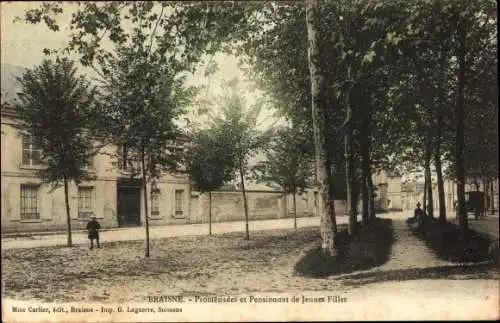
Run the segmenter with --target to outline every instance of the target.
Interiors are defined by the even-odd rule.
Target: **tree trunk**
[[[443,223],[446,222],[446,207],[444,185],[443,175],[442,170],[441,153],[442,133],[442,129],[444,126],[444,116],[443,116],[446,92],[449,89],[444,85],[447,84],[446,79],[445,66],[447,66],[446,62],[447,56],[443,53],[441,56],[441,82],[442,84],[439,91],[439,102],[437,106],[436,135],[435,139],[434,162],[436,168],[437,182],[438,193],[439,203],[439,221]]]
[[[486,213],[488,209],[488,199],[489,201],[488,194],[488,186],[487,179],[483,179],[484,195],[484,206],[482,209],[482,214],[483,216],[487,214]]]
[[[71,222],[70,213],[69,196],[68,181],[64,175],[64,184],[65,202],[66,210],[67,230],[67,247],[72,247],[72,235]]]
[[[357,221],[355,191],[355,175],[354,168],[353,145],[353,133],[351,124],[353,116],[352,105],[350,104],[349,91],[348,89],[346,96],[346,132],[344,140],[345,146],[345,171],[346,181],[347,199],[348,215],[349,219],[348,226],[348,232],[350,236],[355,236],[357,229]],[[348,79],[351,72],[348,70]]]
[[[374,195],[375,193],[374,188],[371,171],[370,167],[368,178],[367,176],[367,183],[369,195],[369,219],[371,220],[376,218],[375,205],[375,200]]]
[[[474,177],[474,181],[475,189],[476,191],[480,191],[480,184],[477,178],[478,177]]]
[[[311,80],[311,105],[313,126],[316,168],[316,176],[319,187],[319,196],[320,216],[321,220],[320,227],[322,243],[322,251],[325,256],[333,256],[337,255],[336,234],[337,230],[334,205],[332,197],[333,193],[331,182],[332,176],[330,167],[331,165],[327,142],[328,128],[326,109],[326,89],[324,77],[321,73],[318,37],[319,28],[317,26],[320,21],[319,9],[315,1],[309,1],[306,7],[306,17],[308,44],[308,61]]]
[[[423,208],[424,214],[427,214],[427,193],[428,179],[426,175],[425,177],[425,169],[424,172],[424,184],[423,201]]]
[[[293,204],[294,220],[294,227],[296,230],[297,226],[297,222],[296,205],[296,188],[293,192]]]
[[[428,198],[427,206],[427,210],[428,216],[433,217],[434,210],[433,205],[432,184],[430,165],[431,158],[431,154],[430,139],[426,139],[425,156],[425,162],[424,167],[425,175],[427,183],[427,200]]]
[[[465,194],[465,163],[464,159],[465,139],[465,112],[465,95],[464,91],[465,85],[465,77],[466,61],[465,63],[466,46],[465,42],[466,38],[465,18],[459,18],[458,27],[458,51],[457,55],[458,63],[458,90],[457,103],[455,108],[456,122],[456,135],[455,158],[457,187],[458,217],[459,227],[463,235],[467,234],[469,230],[468,225]]]
[[[284,217],[287,218],[289,213],[288,210],[288,195],[289,194],[285,193],[283,195],[283,205]]]
[[[494,198],[494,186],[495,182],[496,181],[492,180],[490,182],[490,189],[491,195],[490,193],[491,199],[490,214],[494,214],[495,209]]]
[[[146,240],[146,244],[145,257],[150,257],[150,247],[149,226],[148,208],[147,187],[147,182],[145,164],[145,154],[143,149],[141,156],[142,178],[143,195],[144,199],[144,210],[145,224]]]
[[[361,186],[362,194],[362,221],[363,225],[367,225],[369,218],[369,199],[368,195],[369,195],[368,191],[367,178],[363,171]]]
[[[241,163],[240,166],[240,174],[241,186],[243,197],[244,206],[245,220],[245,235],[244,239],[249,241],[249,220],[248,207],[245,188],[244,177],[243,165]]]
[[[435,164],[437,177],[437,181],[439,201],[439,221],[443,223],[446,221],[446,213],[445,196],[443,176],[442,171],[442,167],[440,153],[440,149],[436,147],[435,158]]]
[[[370,210],[370,194],[372,194],[369,187],[368,178],[371,177],[370,157],[369,144],[369,121],[366,115],[363,115],[363,125],[361,131],[362,131],[361,146],[362,168],[362,180],[361,184],[362,194],[362,221],[365,225],[371,217]]]
[[[212,195],[211,191],[207,192],[209,193],[209,235],[212,235]]]

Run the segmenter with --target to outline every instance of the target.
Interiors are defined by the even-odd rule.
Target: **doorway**
[[[141,224],[141,220],[140,216],[141,212],[140,204],[141,188],[140,184],[134,183],[118,183],[117,188],[117,206],[118,226],[138,226]]]

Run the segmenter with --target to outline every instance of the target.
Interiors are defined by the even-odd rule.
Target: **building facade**
[[[1,228],[3,233],[20,232],[58,231],[67,229],[66,206],[63,186],[56,187],[43,183],[37,176],[37,170],[43,167],[39,157],[41,153],[32,138],[22,134],[16,126],[16,112],[2,106],[1,123]],[[140,179],[134,178],[110,156],[116,153],[116,147],[106,146],[92,160],[88,170],[93,176],[93,180],[76,184],[72,182],[69,186],[69,202],[72,230],[84,229],[91,215],[95,215],[103,228],[141,226],[145,223],[144,194]],[[212,222],[224,221],[244,220],[242,195],[240,191],[225,190],[212,192],[212,203],[208,199],[209,193],[201,194],[192,190],[189,177],[185,174],[165,173],[160,179],[156,180],[152,190],[148,184],[147,191],[149,222],[151,226],[160,225],[198,223],[209,222],[209,206],[212,206]],[[248,190],[247,195],[250,220],[293,217],[292,204],[292,196],[273,190]],[[297,216],[310,216],[317,215],[317,193],[313,190],[309,190],[296,196],[297,206]]]
[[[376,196],[374,200],[375,204],[375,208],[379,211],[398,211],[403,209],[403,198],[402,189],[401,176],[391,172],[381,170],[372,175],[373,184],[376,189]]]
[[[16,113],[2,106],[1,114],[1,232],[59,231],[67,228],[65,197],[63,187],[53,187],[42,182],[35,173],[43,166],[40,160],[40,151],[31,137],[22,134],[16,126]],[[77,185],[72,182],[69,186],[69,202],[72,230],[84,229],[91,215],[95,215],[104,228],[139,226],[145,223],[144,192],[139,179],[133,178],[126,168],[119,166],[112,157],[118,147],[106,146],[92,160],[88,170],[92,174],[94,179]],[[153,190],[149,184],[146,189],[149,209],[149,222],[151,226],[160,225],[198,223],[205,223],[209,221],[209,208],[212,207],[212,222],[244,220],[242,193],[238,190],[226,190],[213,192],[211,203],[208,193],[203,194],[193,191],[189,177],[183,173],[173,174],[167,173],[154,183]],[[375,205],[378,211],[413,210],[417,202],[423,200],[423,183],[410,183],[402,184],[401,177],[381,170],[372,176],[376,190]],[[293,196],[276,190],[250,190],[247,193],[250,220],[286,218],[293,218]],[[310,189],[295,196],[297,217],[319,215],[318,190]],[[450,181],[445,181],[445,201],[448,212],[453,209],[456,198],[456,184]],[[494,206],[498,211],[498,178],[489,195]],[[337,216],[347,215],[345,201],[335,200],[335,207]],[[435,211],[440,207],[435,183],[433,186]],[[467,185],[466,191],[476,190],[472,185]]]
[[[1,224],[2,232],[27,231],[54,231],[67,228],[65,199],[63,187],[54,187],[44,183],[36,176],[36,171],[43,167],[40,160],[40,152],[30,137],[22,134],[16,127],[15,112],[2,107],[1,126],[1,179],[2,209]],[[95,215],[104,227],[129,226],[143,225],[145,218],[143,200],[143,191],[140,180],[132,178],[126,169],[120,169],[109,155],[116,147],[107,146],[92,160],[88,170],[95,178],[91,181],[69,185],[69,201],[72,229],[83,229],[91,215]],[[151,225],[189,222],[191,192],[189,178],[182,174],[166,174],[156,182],[156,188],[152,193],[149,186],[146,193],[149,200],[150,218]]]

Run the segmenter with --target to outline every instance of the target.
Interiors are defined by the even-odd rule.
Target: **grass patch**
[[[422,226],[411,229],[415,235],[424,241],[427,246],[440,258],[447,261],[458,263],[476,263],[490,260],[489,250],[492,243],[492,238],[487,235],[471,229],[467,235],[462,236],[457,225],[449,222],[442,223],[438,219],[432,218],[427,218],[424,222]],[[410,226],[410,221],[407,222]]]
[[[313,277],[324,277],[332,275],[344,274],[380,266],[388,261],[394,239],[392,224],[392,220],[388,219],[381,219],[377,218],[365,226],[361,226],[357,235],[353,237],[349,237],[346,230],[337,232],[337,243],[339,250],[337,256],[331,257],[324,256],[321,251],[321,246],[318,244],[308,251],[294,266],[295,273],[299,275]]]

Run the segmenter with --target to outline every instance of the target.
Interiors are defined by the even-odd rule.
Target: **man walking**
[[[99,237],[100,224],[99,223],[96,219],[96,215],[92,215],[90,220],[87,225],[88,235],[88,237],[90,241],[90,249],[93,249],[93,240],[95,239],[97,244],[97,248],[100,248]]]

